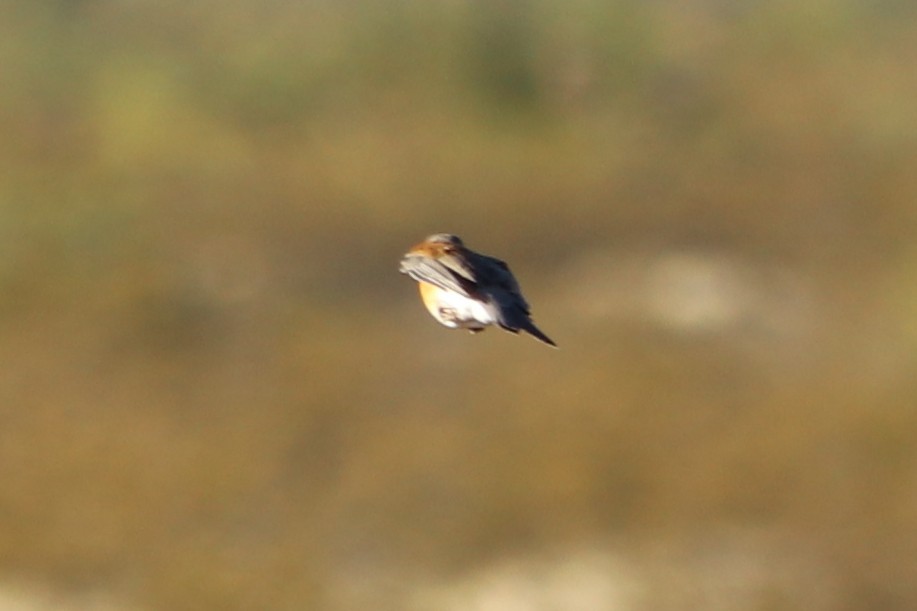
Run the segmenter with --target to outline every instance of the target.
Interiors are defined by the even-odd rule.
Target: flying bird
[[[422,301],[433,318],[446,327],[457,329],[469,329],[473,334],[495,324],[512,333],[524,331],[545,344],[556,348],[555,343],[534,325],[530,317],[530,307],[522,295],[517,281],[504,261],[475,252],[465,246],[459,237],[451,234],[441,233],[432,235],[410,249],[401,259],[399,271],[418,281]]]

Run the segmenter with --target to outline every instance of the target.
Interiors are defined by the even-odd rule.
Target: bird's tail
[[[520,328],[528,333],[538,340],[554,348],[557,348],[557,344],[546,335],[529,320],[527,320]]]
[[[527,307],[518,307],[518,303],[497,309],[499,310],[498,323],[501,327],[510,332],[517,333],[521,330],[526,332],[538,340],[552,347],[557,348],[557,344],[539,329],[535,325],[531,320]]]

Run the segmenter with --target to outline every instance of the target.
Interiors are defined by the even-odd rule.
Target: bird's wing
[[[453,260],[457,257],[448,256],[438,259],[422,254],[413,254],[409,253],[403,257],[400,264],[399,271],[408,275],[416,281],[429,283],[445,290],[456,292],[467,297],[473,290],[473,281],[468,276],[471,272]]]
[[[517,280],[505,262],[489,256],[470,253],[469,261],[479,282],[480,291],[490,303],[497,305],[498,323],[502,328],[514,333],[523,330],[530,334],[543,343],[556,348],[556,343],[535,326],[530,317],[530,307],[523,296]]]
[[[489,288],[491,293],[501,301],[501,305],[519,308],[527,315],[530,310],[529,306],[522,294],[518,282],[505,262],[496,258],[474,253],[470,261],[473,267],[480,286]]]

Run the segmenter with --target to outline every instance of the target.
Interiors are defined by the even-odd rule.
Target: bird
[[[531,320],[529,306],[522,294],[518,283],[505,261],[478,253],[465,246],[458,236],[447,233],[436,233],[410,248],[400,261],[399,271],[417,281],[422,301],[429,313],[441,324],[452,329],[466,329],[475,334],[489,326],[496,325],[513,334],[524,331],[543,343],[556,348],[556,343],[540,330]]]

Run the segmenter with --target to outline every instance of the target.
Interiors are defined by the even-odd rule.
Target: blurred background
[[[0,609],[20,611],[260,610],[563,611],[903,610],[917,607],[917,5],[909,1],[440,0],[6,0],[0,14]],[[422,308],[413,282],[396,272],[401,253],[433,231],[458,233],[469,246],[511,262],[542,328],[561,350],[495,330],[474,336],[441,328]]]

